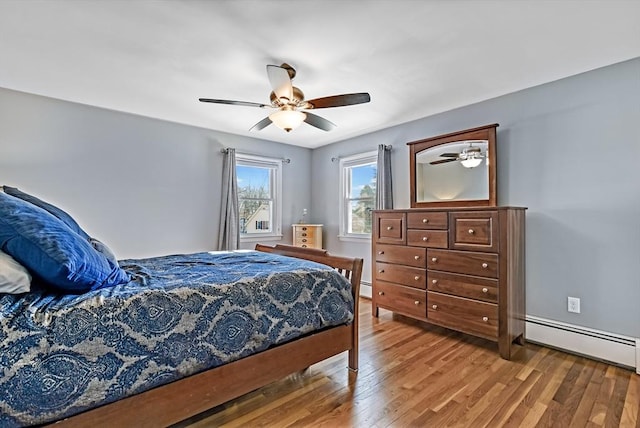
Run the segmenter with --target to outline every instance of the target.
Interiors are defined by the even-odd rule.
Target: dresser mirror
[[[445,206],[454,207],[497,206],[496,159],[496,128],[498,124],[485,126],[407,143],[410,148],[410,176],[411,208],[419,208]]]

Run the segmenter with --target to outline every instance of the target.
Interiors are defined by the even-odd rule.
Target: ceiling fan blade
[[[457,158],[459,155],[459,153],[444,153],[439,155],[442,157],[453,157]]]
[[[330,131],[336,127],[336,125],[328,120],[314,114],[309,113],[305,111],[306,119],[303,121],[315,127],[325,131]]]
[[[304,108],[315,108],[313,109],[345,106],[358,104],[370,102],[370,95],[367,93],[353,93],[351,94],[347,94],[337,95],[313,99],[306,102],[309,106]]]
[[[249,131],[258,131],[263,129],[268,126],[272,123],[271,118],[267,117],[257,123],[251,128],[250,127]]]
[[[431,165],[435,165],[440,164],[451,162],[458,160],[457,158],[449,158],[451,159],[446,159],[438,160],[430,162]]]
[[[232,105],[234,105],[256,107],[265,108],[272,106],[264,104],[259,103],[239,101],[227,100],[216,99],[204,98],[199,98],[200,103],[201,102],[214,103]]]
[[[285,98],[288,100],[293,100],[293,89],[291,79],[287,70],[282,67],[274,65],[267,65],[267,72],[271,87],[278,98]]]

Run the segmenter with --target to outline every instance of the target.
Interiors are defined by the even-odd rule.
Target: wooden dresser
[[[322,249],[322,224],[292,224],[293,232],[293,245],[300,247],[315,248]]]
[[[377,318],[380,307],[414,318],[497,342],[500,355],[509,360],[514,352],[513,343],[524,344],[525,321],[525,208],[513,207],[474,207],[470,208],[436,208],[374,211],[372,249],[373,313]]]

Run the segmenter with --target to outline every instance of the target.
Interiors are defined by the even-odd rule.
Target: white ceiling
[[[0,87],[12,89],[175,122],[313,148],[636,57],[640,56],[640,0],[581,1],[577,0],[440,0],[348,0],[336,1],[238,0],[196,1],[0,0]],[[336,130],[325,132],[305,124],[288,134],[272,125],[256,133],[247,130],[271,112],[265,109],[199,103],[201,97],[268,103],[270,90],[265,65],[286,62],[298,69],[294,84],[302,89],[308,99],[344,93],[370,92],[371,103],[313,111],[337,124]]]

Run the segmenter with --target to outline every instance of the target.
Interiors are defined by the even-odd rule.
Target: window
[[[372,230],[372,211],[375,207],[377,163],[377,152],[370,152],[341,159],[340,163],[341,175],[341,196],[340,213],[341,221],[340,238],[370,239]]]
[[[266,237],[281,238],[281,180],[282,160],[242,154],[236,154],[236,170],[238,189],[239,215],[241,240],[246,241],[262,240]]]

